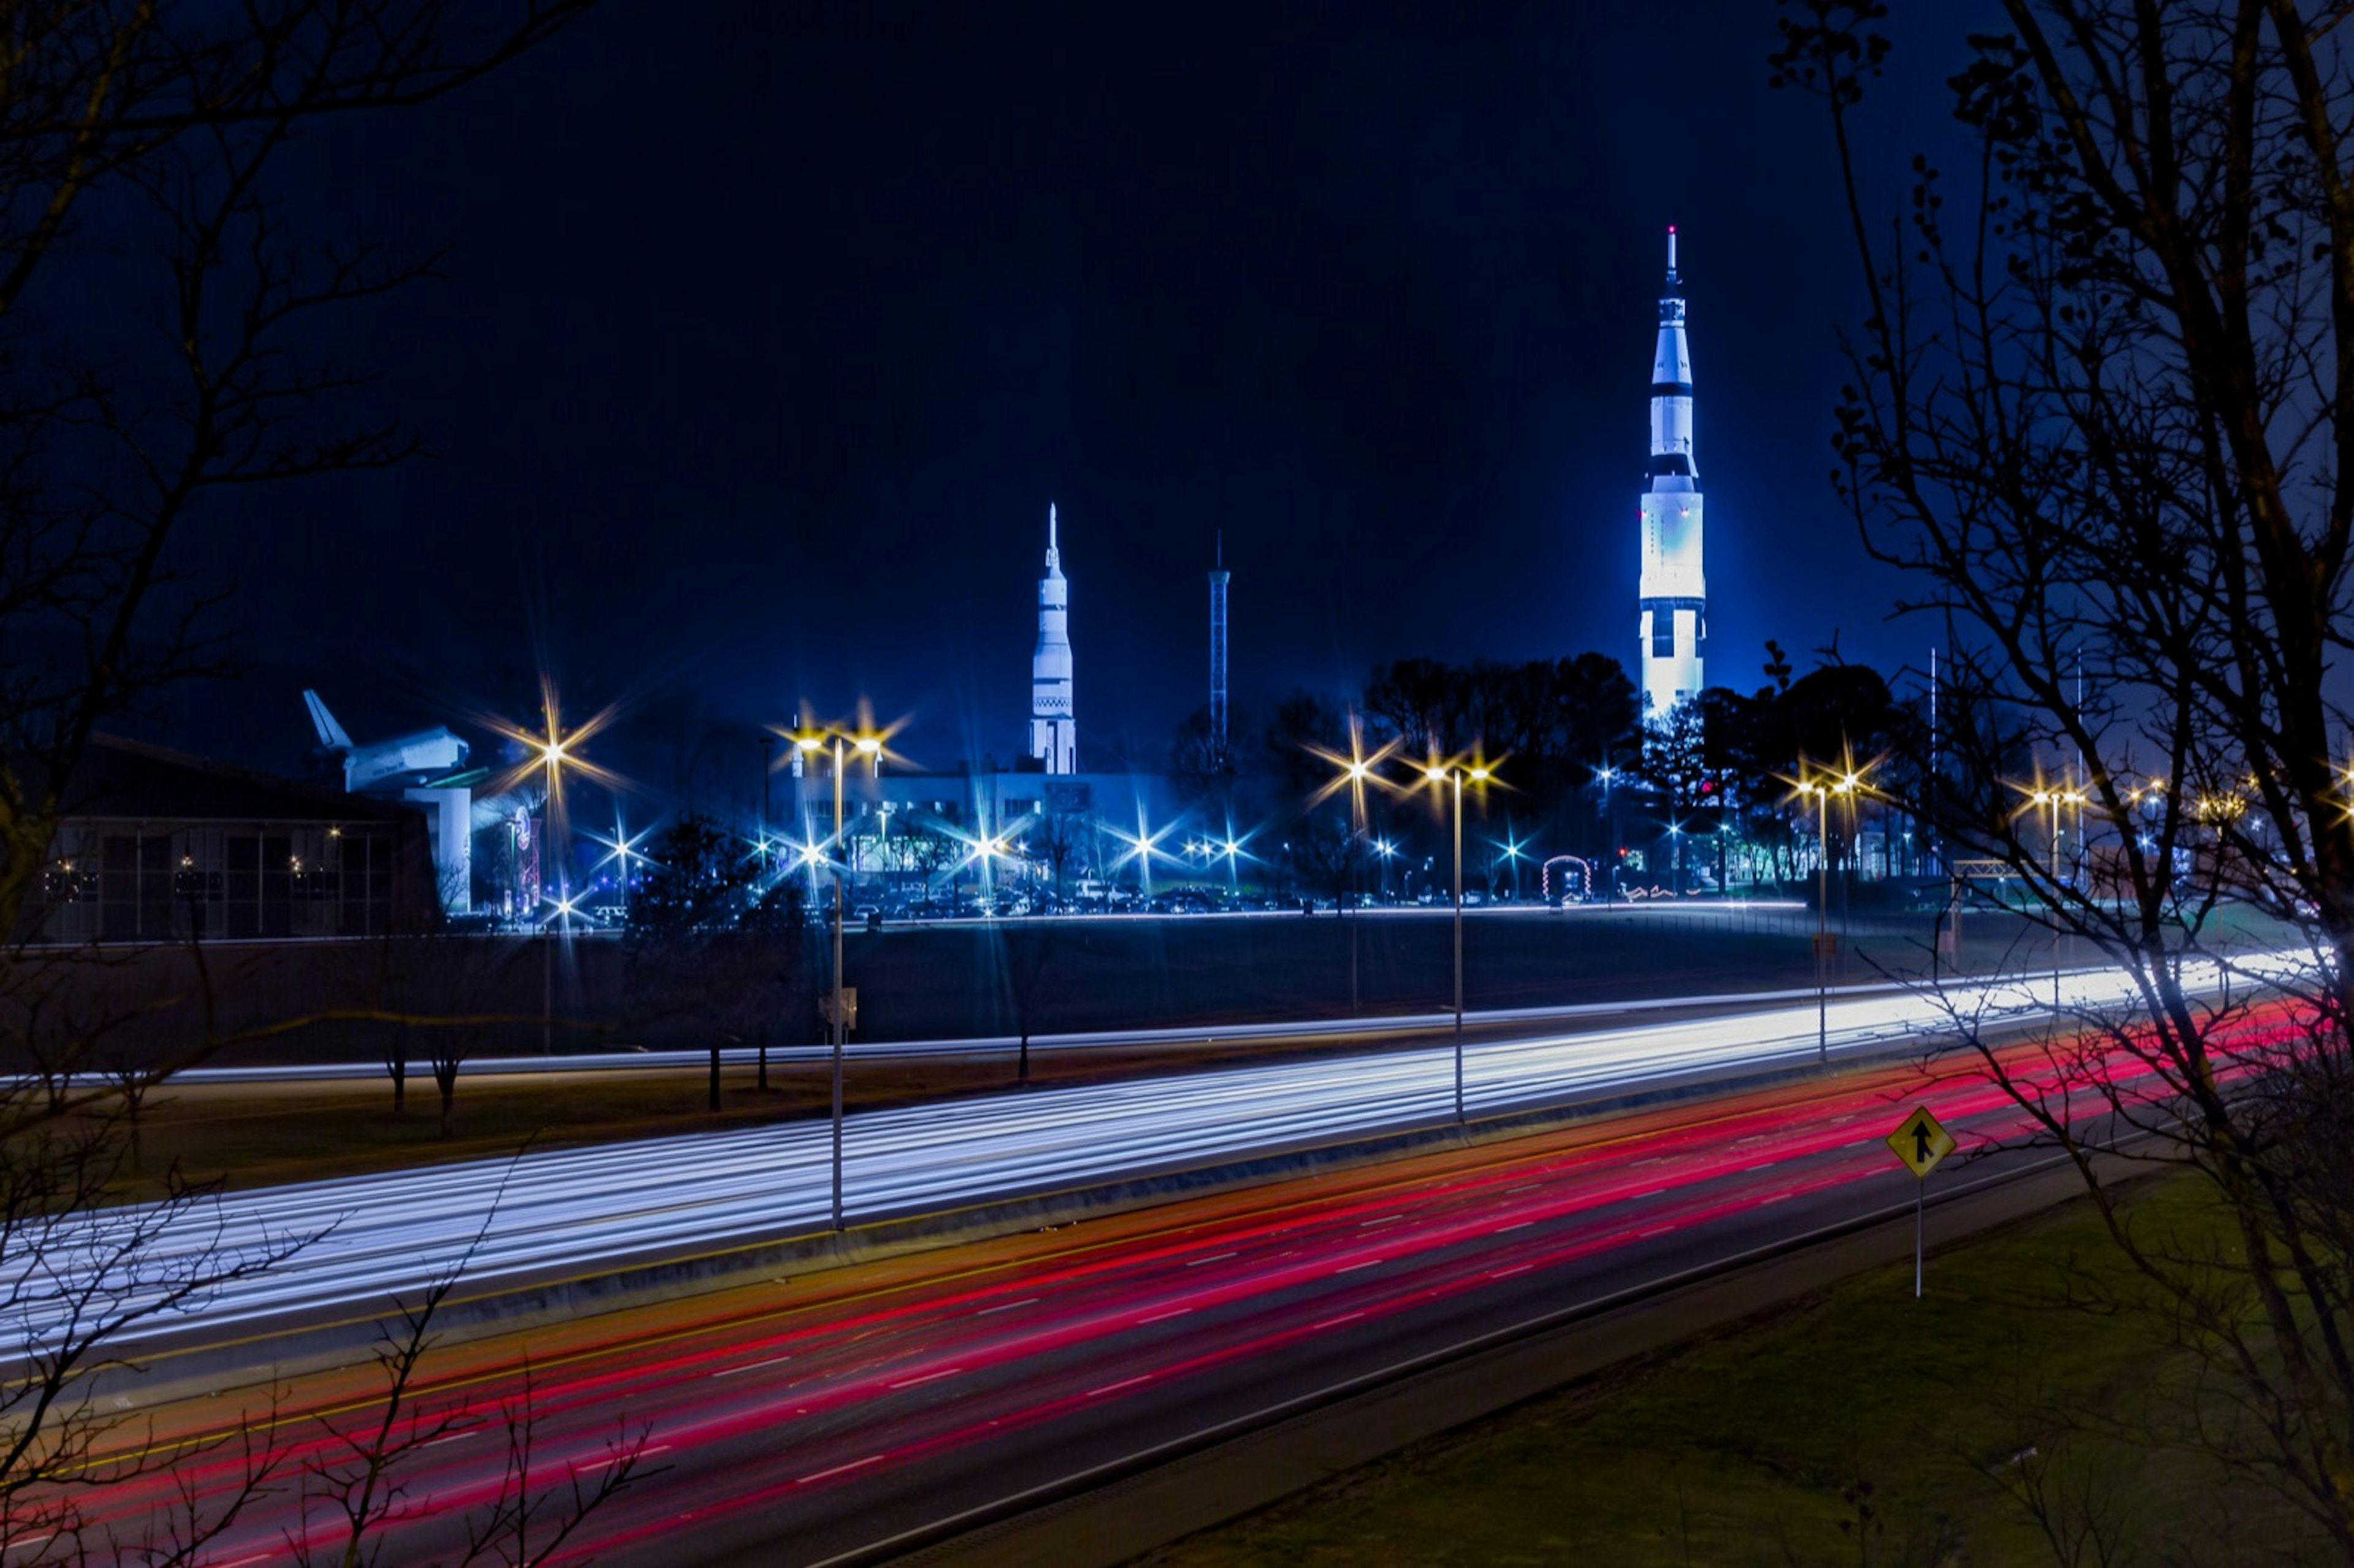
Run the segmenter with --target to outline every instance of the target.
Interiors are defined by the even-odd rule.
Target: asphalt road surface
[[[823,1563],[885,1554],[942,1521],[971,1517],[1129,1456],[1161,1451],[1467,1344],[1910,1203],[1914,1183],[1882,1141],[1914,1104],[1928,1104],[1970,1152],[2018,1135],[2020,1112],[1958,1055],[1946,1075],[1892,1066],[1455,1157],[1339,1183],[1293,1182],[1279,1196],[1181,1209],[1011,1258],[933,1267],[918,1277],[798,1305],[771,1304],[680,1327],[676,1311],[599,1319],[593,1341],[535,1356],[532,1485],[557,1490],[612,1462],[615,1441],[639,1436],[644,1477],[593,1514],[559,1560],[636,1563]],[[499,1494],[511,1449],[498,1414],[525,1398],[513,1345],[495,1361],[425,1393],[417,1407],[436,1438],[401,1462],[408,1517],[385,1536],[387,1561],[436,1561]],[[208,1560],[223,1566],[286,1561],[291,1533],[332,1542],[338,1526],[292,1478],[331,1451],[324,1430],[301,1419],[282,1426],[280,1479],[217,1540]],[[99,1493],[95,1511],[133,1531],[166,1499],[160,1478]],[[182,1467],[205,1506],[218,1506],[245,1472],[233,1448]],[[1999,1152],[1936,1180],[1981,1182],[2031,1158]],[[224,1398],[170,1419],[233,1423],[246,1404]]]

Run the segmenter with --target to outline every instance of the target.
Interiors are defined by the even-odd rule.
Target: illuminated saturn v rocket
[[[1692,390],[1681,284],[1676,265],[1675,229],[1669,228],[1666,292],[1660,300],[1650,399],[1650,450],[1648,484],[1641,501],[1641,562],[1639,582],[1640,680],[1646,721],[1661,720],[1676,704],[1696,697],[1702,686],[1702,656],[1705,641],[1705,586],[1702,554],[1702,500],[1694,462]]]
[[[1075,718],[1073,709],[1072,653],[1067,634],[1067,582],[1060,567],[1055,507],[1050,504],[1048,546],[1045,554],[1045,572],[1039,583],[1039,631],[1034,660],[1031,753],[1049,774],[1076,773]]]

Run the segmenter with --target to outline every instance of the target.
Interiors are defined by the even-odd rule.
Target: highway
[[[171,1275],[175,1260],[309,1242],[290,1262],[221,1287],[193,1314],[161,1315],[123,1331],[120,1349],[158,1339],[222,1340],[383,1313],[392,1299],[464,1266],[468,1295],[828,1230],[832,1129],[822,1120],[582,1148],[239,1192],[207,1200],[190,1223],[140,1250],[147,1277]],[[1451,1122],[1455,1054],[1426,1047],[1240,1066],[1152,1079],[1064,1086],[859,1112],[845,1126],[844,1187],[850,1221],[933,1212]],[[1464,1103],[1469,1119],[1701,1075],[1753,1074],[1807,1064],[1818,1052],[1816,1008],[1803,1005],[1703,1020],[1479,1044],[1465,1049]],[[2035,980],[1844,1000],[1828,1010],[1827,1036],[1833,1057],[1925,1049],[1950,1031],[1948,1012],[2022,1022],[2049,1015],[2052,981]],[[82,1249],[66,1234],[39,1257],[22,1248],[0,1264],[9,1344],[36,1343],[76,1298],[38,1276],[44,1258]],[[2127,1001],[2127,980],[2111,970],[2070,975],[2062,1001],[2073,1012]],[[89,1215],[87,1256],[105,1260],[139,1210]]]
[[[618,1431],[643,1431],[650,1477],[597,1512],[562,1561],[658,1564],[873,1561],[946,1521],[972,1518],[1131,1456],[1169,1450],[1426,1357],[1910,1204],[1914,1185],[1881,1141],[1913,1103],[1929,1103],[1970,1151],[2018,1135],[2020,1113],[1956,1056],[1947,1076],[1896,1065],[1414,1163],[1339,1182],[1298,1182],[1251,1203],[1237,1194],[1108,1224],[1097,1239],[1030,1238],[1018,1252],[938,1254],[918,1277],[878,1286],[800,1282],[724,1311],[694,1301],[572,1326],[567,1339],[533,1346],[534,1485],[559,1488],[610,1461]],[[387,1537],[390,1560],[427,1561],[458,1543],[461,1520],[497,1497],[508,1446],[496,1413],[524,1393],[512,1344],[420,1400],[434,1442],[408,1455],[400,1470],[413,1513]],[[305,1404],[349,1399],[348,1375],[330,1393],[299,1385],[282,1414],[281,1486],[241,1514],[208,1559],[220,1565],[281,1562],[306,1508],[290,1478],[331,1452]],[[164,1497],[160,1478],[93,1495],[100,1520],[132,1531]],[[177,1478],[217,1504],[245,1472],[233,1449],[187,1464]],[[1939,1187],[1953,1191],[2031,1162],[2015,1152],[1939,1172]],[[166,1420],[236,1421],[233,1397]],[[330,1542],[336,1528],[313,1502],[310,1525]]]

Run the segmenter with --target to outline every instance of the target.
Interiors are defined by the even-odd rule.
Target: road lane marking
[[[1524,1263],[1492,1272],[1488,1276],[1491,1279],[1500,1279],[1528,1271],[1533,1267],[1532,1264]]]
[[[961,1367],[951,1367],[888,1384],[889,1389],[896,1390],[908,1388],[958,1373],[961,1371]]]
[[[1363,1228],[1398,1222],[1406,1217],[1403,1214],[1394,1214],[1360,1222],[1360,1228]]]
[[[1032,1298],[1006,1303],[980,1310],[975,1316],[986,1316],[1024,1306],[1036,1304],[1039,1298]]]
[[[1336,1326],[1362,1318],[1366,1314],[1361,1310],[1349,1313],[1314,1324],[1311,1329],[1310,1332]]]
[[[1760,1201],[1759,1207],[1789,1200],[1794,1197],[1794,1193],[1787,1192],[1774,1194]]]
[[[1668,1189],[1662,1188],[1636,1194],[1628,1201],[1642,1201],[1660,1196],[1666,1192]]]
[[[1376,1266],[1386,1260],[1382,1258],[1371,1258],[1341,1267],[1334,1271],[1336,1275],[1344,1274]]]
[[[1532,1226],[1535,1222],[1532,1220],[1520,1222],[1500,1227],[1490,1233],[1494,1234],[1500,1234]]]
[[[598,1471],[624,1461],[635,1462],[659,1453],[670,1451],[671,1444],[640,1448],[633,1453],[625,1452],[610,1456],[605,1458],[580,1466],[580,1470],[584,1473]]]
[[[30,1547],[40,1546],[54,1538],[54,1532],[16,1542],[9,1544],[5,1550],[9,1553]]]
[[[1189,1261],[1185,1266],[1192,1267],[1235,1257],[1239,1255],[1235,1250],[1226,1252]]]
[[[1749,1173],[1771,1168],[1779,1163],[1779,1160],[1769,1160],[1755,1165],[1745,1169],[1744,1173]]]
[[[794,1484],[798,1485],[812,1483],[848,1472],[880,1461],[885,1456],[876,1453],[866,1457],[799,1478]]]
[[[1531,1182],[1516,1187],[1507,1189],[1507,1195],[1512,1195],[1536,1190],[1543,1183],[1537,1182]]]
[[[1140,1325],[1147,1325],[1173,1319],[1190,1314],[1193,1309],[1190,1308],[1181,1308],[1176,1309],[1144,1318],[1140,1320]]]
[[[430,1447],[468,1439],[477,1435],[473,1430],[451,1434],[429,1440],[420,1446]]]
[[[710,1374],[714,1378],[726,1377],[782,1363],[794,1358],[790,1354],[783,1354],[757,1361],[716,1371]]]
[[[1645,1239],[1665,1234],[1678,1228],[1674,1224],[1651,1228],[1637,1233],[1637,1239]]]
[[[1150,1381],[1154,1374],[1149,1372],[1088,1391],[1084,1397],[1092,1398]]]

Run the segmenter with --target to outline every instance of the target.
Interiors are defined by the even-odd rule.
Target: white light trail
[[[217,1332],[284,1317],[374,1312],[453,1268],[480,1236],[464,1277],[468,1293],[825,1230],[830,1211],[829,1123],[811,1121],[566,1150],[226,1194],[143,1260],[146,1270],[322,1232],[321,1238],[280,1268],[223,1287],[193,1315]],[[856,1221],[1060,1190],[1452,1120],[1452,1053],[1441,1045],[1232,1067],[1143,1081],[1096,1084],[855,1113],[847,1120],[845,1189]],[[1479,1115],[1637,1088],[1666,1079],[1804,1065],[1816,1052],[1816,1009],[1806,1004],[1712,1018],[1469,1045],[1466,1101]],[[1833,1050],[1924,1048],[1950,1028],[1948,1011],[1991,1023],[2048,1015],[2053,982],[2048,974],[1946,991],[1942,1000],[1911,992],[1835,1001],[1828,1012]],[[2066,977],[2062,1001],[2070,1011],[2129,1005],[2133,989],[2121,970],[2089,970]],[[0,1259],[0,1291],[23,1285],[37,1298],[40,1257]],[[36,1304],[20,1304],[5,1325],[18,1344],[52,1330]],[[124,1333],[123,1342],[178,1331],[188,1319],[167,1316]],[[89,1216],[93,1230],[129,1216],[115,1210]]]

